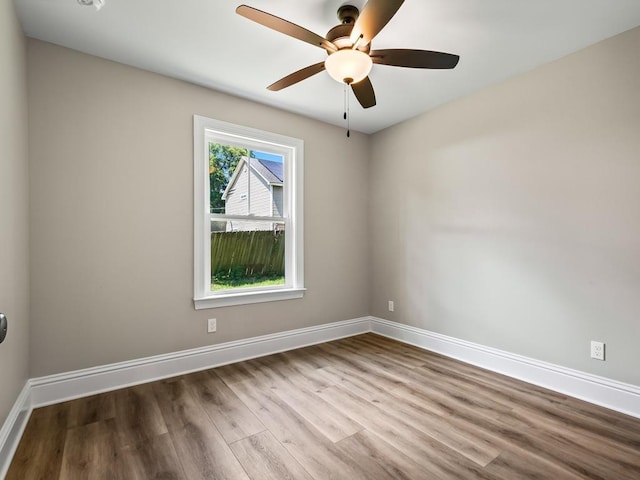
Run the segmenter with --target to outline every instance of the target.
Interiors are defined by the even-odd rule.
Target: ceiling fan
[[[369,108],[376,105],[374,89],[368,76],[373,64],[426,69],[453,69],[457,64],[460,56],[452,54],[425,50],[399,49],[371,50],[371,42],[397,12],[405,0],[369,0],[364,6],[361,13],[355,6],[345,4],[339,8],[337,14],[341,24],[334,27],[323,37],[293,23],[268,13],[246,5],[239,6],[235,11],[240,15],[262,25],[297,39],[324,49],[328,55],[327,60],[309,66],[288,75],[267,87],[270,91],[277,91],[293,85],[326,69],[332,78],[351,87],[352,91],[363,108]]]

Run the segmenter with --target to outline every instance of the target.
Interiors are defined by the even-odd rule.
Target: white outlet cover
[[[605,344],[602,342],[595,341],[591,341],[591,358],[599,360],[605,360]]]
[[[214,319],[208,319],[207,328],[208,333],[211,333],[216,331],[217,327],[217,321],[214,317]]]

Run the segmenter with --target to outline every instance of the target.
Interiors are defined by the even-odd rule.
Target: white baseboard
[[[373,317],[363,317],[357,319],[327,324],[204,347],[31,379],[26,384],[0,430],[0,479],[4,478],[33,408],[57,403],[94,394],[210,368],[369,332],[378,334],[500,373],[636,417],[640,419],[640,387],[615,381],[425,330]]]
[[[31,413],[32,409],[30,395],[30,386],[28,381],[27,381],[0,429],[0,479],[4,479],[10,464]]]
[[[241,361],[369,332],[371,331],[370,316],[356,319],[338,322],[235,341],[204,347],[144,358],[31,379],[27,381],[25,386],[0,430],[0,479],[4,478],[33,408],[49,405],[108,391]]]
[[[533,384],[629,415],[640,418],[640,387],[556,365],[459,339],[394,322],[371,317],[372,332],[450,357]]]
[[[371,331],[370,316],[357,319],[349,320],[262,336],[123,362],[31,379],[31,401],[34,408],[61,402],[94,394],[219,366],[338,339]]]

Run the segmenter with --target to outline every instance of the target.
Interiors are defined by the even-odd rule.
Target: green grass
[[[279,277],[265,278],[250,277],[233,280],[230,279],[226,280],[217,280],[211,284],[211,291],[216,291],[221,290],[254,287],[274,286],[279,285],[284,285],[284,276]]]

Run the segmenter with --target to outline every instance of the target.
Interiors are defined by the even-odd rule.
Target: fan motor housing
[[[350,38],[350,37],[354,24],[350,23],[346,24],[337,25],[327,32],[326,38],[340,49],[347,48],[352,48],[353,45]],[[363,46],[358,46],[358,50],[368,54],[370,50],[370,44]],[[327,49],[328,54],[333,53],[328,50]]]
[[[345,4],[338,8],[337,13],[338,18],[342,24],[351,24],[353,25],[359,16],[359,11],[357,7],[351,5]]]

